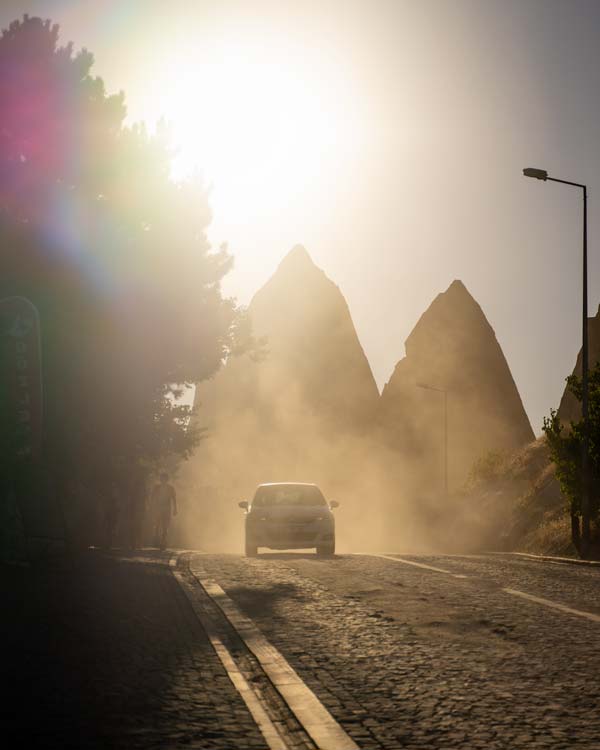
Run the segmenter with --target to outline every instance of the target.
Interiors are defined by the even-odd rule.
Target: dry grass
[[[542,523],[524,537],[521,546],[523,551],[540,554],[579,557],[571,542],[570,518],[566,512],[559,515],[547,513]]]

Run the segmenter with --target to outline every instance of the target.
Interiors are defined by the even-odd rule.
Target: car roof
[[[275,482],[273,483],[263,483],[257,486],[259,487],[257,488],[264,487],[291,486],[308,487],[316,487],[317,485],[313,483],[299,482]]]

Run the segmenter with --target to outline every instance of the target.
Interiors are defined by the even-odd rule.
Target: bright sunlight
[[[165,93],[159,107],[171,125],[178,152],[173,163],[176,178],[199,168],[213,191],[211,201],[218,212],[234,216],[237,222],[261,215],[273,215],[288,202],[314,191],[326,175],[333,175],[351,151],[360,148],[363,127],[361,113],[353,96],[352,81],[332,60],[295,56],[288,48],[233,38],[212,45],[180,50],[164,71],[164,81],[157,87]]]

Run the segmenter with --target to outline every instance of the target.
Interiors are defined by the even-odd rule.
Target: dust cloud
[[[196,390],[197,424],[207,432],[193,458],[181,468],[176,482],[181,500],[180,518],[174,531],[181,546],[239,553],[243,545],[243,514],[237,502],[251,499],[258,483],[290,481],[317,483],[329,501],[337,499],[336,521],[337,551],[415,551],[465,549],[477,544],[483,519],[464,501],[461,491],[472,463],[489,449],[512,450],[534,438],[514,382],[493,331],[476,302],[458,281],[436,299],[407,339],[406,353],[380,397],[345,301],[338,287],[316,266],[302,247],[296,247],[284,258],[276,273],[253,298],[249,311],[256,335],[266,339],[266,350],[259,360],[247,354],[231,359],[213,379]]]

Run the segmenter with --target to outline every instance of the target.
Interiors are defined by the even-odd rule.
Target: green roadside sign
[[[14,446],[14,459],[38,459],[41,453],[43,422],[43,387],[41,353],[41,339],[39,315],[36,306],[29,300],[18,295],[0,300],[0,374],[5,416],[9,427],[14,433],[8,444]]]

